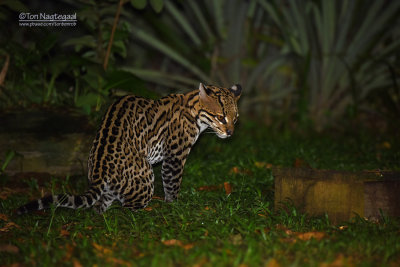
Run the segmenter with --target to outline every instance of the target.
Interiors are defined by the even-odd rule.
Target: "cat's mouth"
[[[232,135],[231,133],[222,131],[218,129],[214,129],[215,134],[220,138],[223,139],[230,137]]]

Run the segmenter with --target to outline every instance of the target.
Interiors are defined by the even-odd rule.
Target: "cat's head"
[[[230,88],[226,88],[214,86],[210,86],[200,83],[199,90],[200,112],[200,119],[214,131],[218,137],[223,138],[230,137],[234,131],[234,126],[239,116],[237,104],[241,94],[242,89],[239,84],[234,85]]]

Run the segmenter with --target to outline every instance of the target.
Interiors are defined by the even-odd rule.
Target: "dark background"
[[[96,121],[115,96],[134,94],[155,98],[169,93],[186,92],[197,88],[200,82],[225,86],[240,83],[244,89],[240,105],[241,113],[249,119],[276,129],[325,131],[332,129],[346,131],[364,129],[380,133],[397,134],[400,114],[399,68],[400,34],[400,1],[326,1],[308,0],[302,1],[230,0],[180,1],[153,0],[110,1],[1,1],[0,6],[0,66],[2,70],[0,77],[0,112],[43,109],[85,114]],[[21,12],[35,14],[40,13],[77,14],[77,26],[55,27],[25,27],[18,25]],[[116,27],[113,40],[111,36],[114,23]],[[106,49],[111,41],[112,45],[109,54]]]

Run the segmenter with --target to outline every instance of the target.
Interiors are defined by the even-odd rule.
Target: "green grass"
[[[6,215],[0,218],[0,229],[9,229],[0,233],[0,265],[21,264],[27,266],[57,266],[61,265],[88,266],[236,266],[243,264],[250,266],[273,266],[277,262],[283,266],[317,266],[323,263],[338,263],[344,265],[379,266],[394,266],[400,264],[400,220],[393,218],[387,218],[378,224],[359,218],[336,226],[329,223],[328,217],[310,217],[289,205],[283,210],[273,210],[273,176],[269,169],[256,167],[256,162],[264,162],[275,166],[290,167],[296,159],[301,159],[314,168],[321,169],[355,170],[376,169],[399,170],[400,154],[399,144],[390,139],[359,135],[355,137],[311,134],[307,136],[271,133],[267,130],[249,125],[240,125],[231,140],[220,140],[214,135],[207,134],[201,137],[187,161],[179,201],[169,204],[155,198],[150,204],[150,209],[131,212],[116,204],[101,216],[90,210],[76,210],[60,209],[20,216],[11,215],[13,210],[31,198],[40,196],[42,186],[34,182],[27,182],[25,187],[14,188],[12,178],[2,176],[0,213]],[[75,193],[84,191],[86,177],[71,177],[71,179],[53,179],[44,184],[44,191],[51,192],[71,191]],[[156,166],[156,196],[163,196],[159,172],[161,167]],[[222,185],[226,181],[234,187],[232,193],[227,195]],[[301,240],[299,233],[314,234],[316,238]],[[16,192],[4,193],[9,186]],[[206,185],[208,190],[198,190]],[[231,171],[235,166],[238,171]]]

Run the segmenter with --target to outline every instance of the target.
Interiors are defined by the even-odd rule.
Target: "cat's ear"
[[[229,90],[232,92],[236,99],[237,101],[240,98],[242,90],[242,88],[240,84],[236,84],[232,86]]]
[[[205,100],[212,94],[212,91],[209,89],[202,83],[200,83],[199,86],[199,91],[200,99]]]
[[[200,97],[202,97],[203,94],[204,98],[207,94],[207,96],[211,96],[213,94],[212,89],[211,91],[208,87],[207,89],[207,86],[202,83],[199,84]]]
[[[210,95],[212,94],[212,91],[207,88],[203,83],[200,83],[199,88],[199,93],[200,101],[204,106],[208,106],[209,105],[212,103],[212,99]]]

